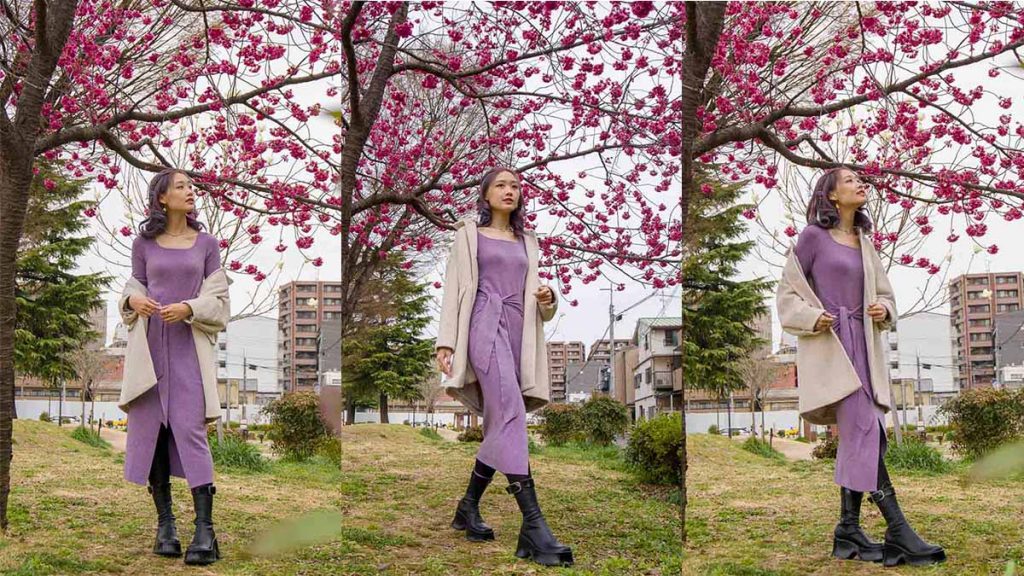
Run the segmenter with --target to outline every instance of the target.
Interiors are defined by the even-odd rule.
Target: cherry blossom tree
[[[438,242],[459,218],[474,214],[479,183],[486,169],[499,164],[515,167],[523,176],[529,223],[552,233],[541,238],[542,276],[556,285],[571,306],[573,282],[595,282],[613,268],[654,289],[677,285],[681,225],[677,214],[680,143],[678,133],[682,29],[680,4],[533,2],[455,3],[354,3],[342,18],[341,39],[345,62],[342,116],[341,211],[343,284],[342,323],[351,315],[373,263],[394,249],[408,254],[410,268],[419,260],[437,258]]]
[[[943,229],[949,242],[972,241],[993,254],[1000,248],[984,238],[992,219],[1021,220],[1024,197],[1024,124],[1014,118],[1013,83],[1001,82],[999,77],[1017,73],[1024,36],[1024,9],[1012,2],[964,2],[924,3],[904,2],[850,3],[688,2],[686,9],[686,46],[683,100],[683,214],[687,212],[690,195],[713,191],[692,189],[693,163],[713,164],[724,179],[751,182],[756,194],[779,194],[781,172],[794,166],[821,169],[847,164],[869,178],[888,213],[870,239],[889,262],[939,275],[941,263],[927,254],[915,253],[919,238]],[[963,82],[964,73],[982,67],[988,79],[984,84]],[[792,237],[795,227],[780,231]]]
[[[301,250],[312,249],[312,229],[325,227],[338,235],[337,157],[340,153],[340,136],[325,142],[312,141],[301,126],[320,114],[322,104],[337,98],[337,86],[324,88],[310,103],[301,101],[296,91],[337,81],[341,68],[338,32],[342,7],[328,0],[313,4],[296,0],[243,0],[240,4],[186,0],[4,0],[0,32],[0,298],[0,528],[6,528],[10,477],[13,394],[14,261],[24,224],[26,201],[38,158],[62,163],[71,178],[91,178],[104,190],[130,190],[126,184],[170,165],[185,169],[198,184],[209,205],[224,214],[223,221],[240,228],[241,233],[221,238],[228,270],[264,280],[266,273],[231,256],[240,244],[262,244],[268,229],[287,229],[296,236],[292,243]],[[129,206],[138,218],[147,207],[137,201]],[[127,238],[133,230],[125,220],[118,232]]]

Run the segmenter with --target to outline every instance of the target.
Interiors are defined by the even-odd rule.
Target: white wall
[[[728,413],[724,410],[717,415],[713,412],[686,413],[686,429],[688,434],[695,433],[706,433],[710,425],[715,424],[721,429],[725,429],[727,425]],[[780,429],[797,427],[799,423],[799,412],[795,410],[769,411],[764,413],[765,427],[770,431],[774,425],[776,430]],[[926,426],[946,424],[946,419],[938,414],[939,406],[922,406],[921,415]],[[732,416],[732,428],[751,428],[751,416],[749,411],[733,411]],[[915,427],[919,420],[917,408],[907,408],[905,423]],[[759,432],[761,424],[761,412],[756,412],[756,425]],[[888,413],[886,417],[887,426],[892,426],[892,414]],[[904,411],[900,410],[900,421],[904,421]],[[825,427],[820,427],[819,432],[823,431]]]
[[[57,419],[59,402],[55,397],[48,406],[47,400],[16,400],[16,410],[19,419],[37,420],[43,412],[49,411],[52,418]],[[92,407],[93,418],[101,418],[105,420],[117,420],[126,418],[126,414],[118,408],[116,402],[96,402],[94,409],[92,403],[87,402],[85,407],[87,420]],[[245,405],[245,413],[249,424],[267,423],[268,419],[261,413],[262,407],[257,405]],[[64,416],[81,416],[82,410],[81,401],[64,399],[62,412]],[[234,422],[240,421],[243,412],[240,406],[233,406],[231,417]],[[226,416],[226,410],[221,409],[222,418]]]

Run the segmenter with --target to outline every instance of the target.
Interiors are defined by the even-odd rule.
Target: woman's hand
[[[835,316],[827,312],[823,312],[816,322],[814,329],[815,332],[819,332],[831,328],[835,320]]]
[[[534,293],[535,298],[537,299],[539,303],[546,306],[551,305],[554,299],[553,289],[547,285],[541,285]]]
[[[128,302],[131,309],[135,311],[141,316],[148,319],[153,313],[160,309],[161,305],[160,303],[148,297],[140,295],[133,295],[129,297]]]
[[[175,323],[185,319],[192,314],[192,309],[188,304],[182,303],[175,303],[160,308],[160,317],[167,323]]]
[[[867,312],[874,322],[881,322],[885,321],[888,315],[888,310],[882,305],[878,303],[874,303],[868,306]]]
[[[451,360],[453,352],[450,348],[442,347],[436,351],[436,359],[439,370],[447,376],[451,377]]]

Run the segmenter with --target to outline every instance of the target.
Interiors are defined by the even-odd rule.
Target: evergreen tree
[[[87,181],[66,179],[59,173],[59,166],[41,163],[32,187],[26,215],[25,228],[18,254],[16,269],[16,288],[15,367],[18,372],[38,378],[59,389],[60,381],[78,379],[74,354],[98,336],[97,332],[92,329],[89,318],[91,311],[102,303],[102,292],[112,279],[104,274],[77,274],[73,272],[78,259],[89,250],[96,239],[85,232],[89,224],[82,211],[95,206],[95,202],[80,200]]]
[[[684,277],[686,281],[683,294],[684,356],[685,383],[688,389],[703,390],[722,401],[731,392],[746,387],[739,364],[754,348],[763,343],[752,328],[756,315],[766,312],[765,297],[773,284],[761,278],[740,281],[736,280],[740,265],[753,247],[753,241],[739,241],[746,228],[740,216],[749,206],[736,203],[744,185],[727,185],[716,181],[706,173],[697,173],[697,189],[705,189],[702,184],[711,185],[711,194],[697,194],[692,197],[687,228],[690,232],[684,240]]]
[[[434,340],[419,337],[432,320],[428,310],[430,298],[424,284],[418,283],[400,265],[403,255],[395,252],[375,273],[364,299],[357,307],[353,319],[353,335],[343,341],[343,386],[350,422],[356,406],[376,406],[380,409],[382,423],[388,423],[388,399],[393,398],[409,401],[423,399],[421,384],[433,375]]]

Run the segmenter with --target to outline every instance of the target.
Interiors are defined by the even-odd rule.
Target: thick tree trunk
[[[78,0],[52,0],[47,2],[36,1],[33,7],[35,11],[34,31],[35,43],[31,57],[24,71],[22,90],[18,96],[14,119],[10,118],[6,109],[0,111],[0,531],[6,531],[11,466],[14,407],[14,330],[16,317],[15,288],[16,259],[23,230],[29,192],[33,177],[33,167],[36,143],[42,123],[41,110],[60,55],[68,38]]]
[[[680,214],[684,247],[687,241],[687,228],[689,205],[694,179],[693,167],[694,161],[693,149],[698,137],[700,128],[696,114],[702,101],[704,82],[722,30],[727,2],[691,2],[686,3],[686,47],[683,64],[682,121],[682,184]],[[686,419],[684,410],[682,414],[682,457],[680,490],[681,494],[681,539],[684,546],[686,541],[686,520],[687,492],[686,487],[687,459]],[[685,406],[686,375],[683,370],[683,403]],[[685,285],[686,278],[681,278],[681,283]],[[682,334],[685,339],[685,321]]]

